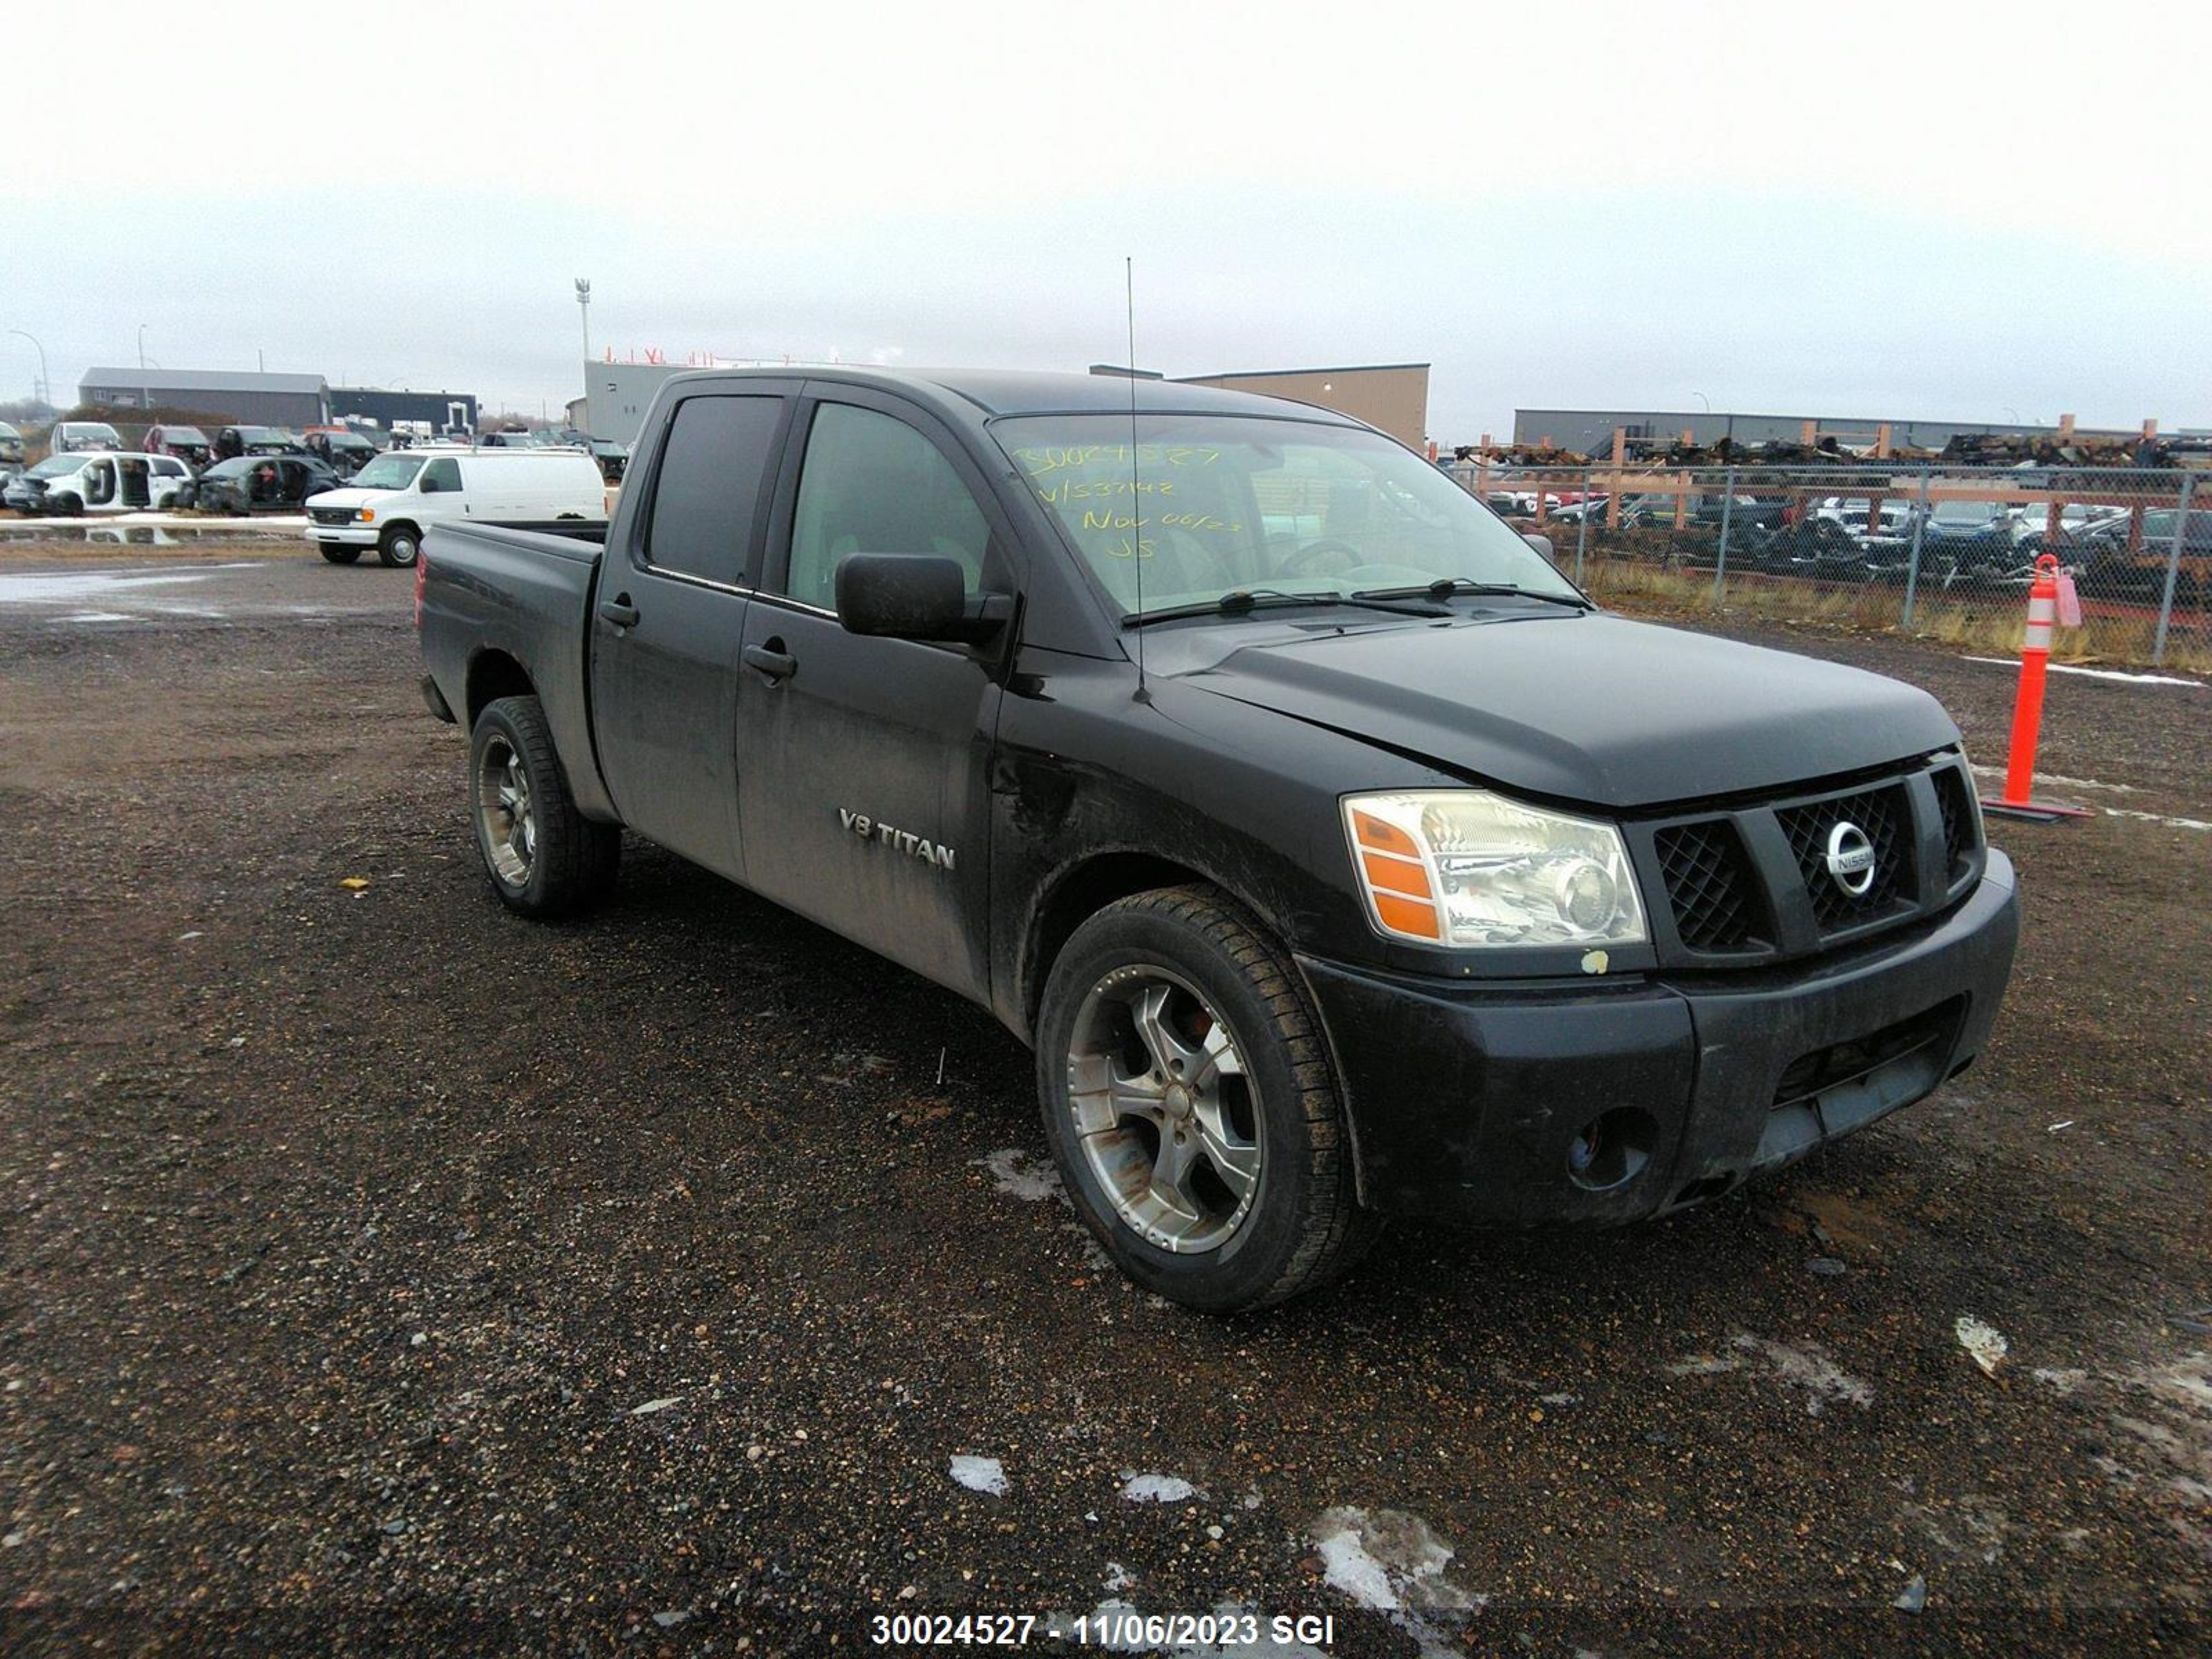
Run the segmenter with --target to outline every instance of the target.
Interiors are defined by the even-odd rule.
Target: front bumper
[[[353,523],[332,526],[311,521],[303,532],[306,540],[318,544],[327,544],[367,549],[376,546],[378,532],[374,526]]]
[[[1944,915],[1826,957],[1759,972],[1656,975],[1621,984],[1555,981],[1511,989],[1383,974],[1302,956],[1298,962],[1316,999],[1346,1091],[1363,1200],[1379,1209],[1445,1214],[1492,1224],[1629,1222],[1701,1201],[1923,1097],[1977,1055],[1987,1039],[2009,974],[2019,929],[2011,863],[1993,849],[1979,885]],[[1590,1140],[1583,1127],[1607,1113],[1607,1132]]]

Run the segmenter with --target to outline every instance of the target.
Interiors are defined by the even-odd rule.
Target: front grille
[[[322,507],[311,509],[311,516],[315,523],[328,526],[338,526],[349,523],[354,519],[354,510],[350,508]]]
[[[1890,784],[1853,795],[1783,808],[1777,814],[1802,877],[1817,924],[1824,933],[1832,933],[1881,918],[1912,891],[1911,812],[1901,786]],[[1854,895],[1832,876],[1826,866],[1827,841],[1835,826],[1847,820],[1867,835],[1875,850],[1874,880],[1864,893]]]
[[[1967,781],[1961,769],[1948,767],[1934,772],[1932,780],[1942,817],[1947,865],[1951,880],[1963,874],[1978,847],[1972,805],[1969,797]]]
[[[1654,839],[1663,880],[1681,942],[1692,950],[1712,951],[1741,950],[1753,944],[1759,908],[1756,881],[1735,827],[1728,821],[1717,819],[1672,826],[1658,831]]]

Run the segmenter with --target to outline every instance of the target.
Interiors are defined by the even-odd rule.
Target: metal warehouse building
[[[1885,426],[1892,444],[1928,449],[1942,449],[1954,435],[1996,435],[2124,437],[2136,435],[2136,431],[2015,422],[1983,423],[1906,418],[1723,412],[1554,409],[1516,409],[1513,442],[1532,446],[1548,441],[1560,447],[1588,454],[1608,453],[1615,428],[1624,428],[1629,439],[1666,443],[1690,432],[1692,443],[1709,446],[1728,438],[1739,444],[1804,442],[1808,428],[1816,438],[1832,437],[1845,444],[1874,444]]]
[[[1412,363],[1225,374],[1178,378],[1182,383],[1208,386],[1292,399],[1326,407],[1364,420],[1417,448],[1425,439],[1430,364]],[[653,397],[669,377],[695,370],[699,365],[586,362],[586,397],[569,404],[570,416],[593,435],[624,443],[634,443]],[[1092,373],[1127,373],[1109,365],[1092,365]],[[803,377],[808,364],[791,364],[793,374]],[[1153,371],[1137,371],[1142,379],[1164,379]]]
[[[88,370],[78,389],[82,404],[116,409],[167,407],[224,417],[240,423],[300,427],[325,423],[328,418],[327,388],[321,375],[246,372],[190,371],[99,367]]]

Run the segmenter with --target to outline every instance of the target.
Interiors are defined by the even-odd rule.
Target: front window
[[[352,482],[356,487],[380,489],[398,489],[405,488],[413,479],[424,463],[420,457],[386,453],[368,463],[355,476]]]
[[[420,488],[422,493],[456,492],[461,489],[461,477],[458,459],[449,457],[442,457],[429,462],[424,471]]]
[[[1465,583],[1573,599],[1576,592],[1526,541],[1436,468],[1394,442],[1361,428],[1237,416],[1141,416],[1127,415],[1083,415],[1012,417],[991,429],[1116,607],[1127,616],[1216,604],[1227,595],[1353,595]]]
[[[959,563],[969,594],[981,592],[991,541],[989,526],[958,472],[926,435],[901,420],[856,405],[822,404],[814,416],[800,476],[785,591],[790,597],[824,610],[835,611],[836,567],[850,553],[933,554]]]

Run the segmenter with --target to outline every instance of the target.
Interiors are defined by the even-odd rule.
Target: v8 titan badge
[[[949,847],[910,832],[907,832],[848,809],[838,808],[839,817],[842,826],[864,840],[870,840],[891,849],[918,859],[944,872],[955,868],[955,852]]]

